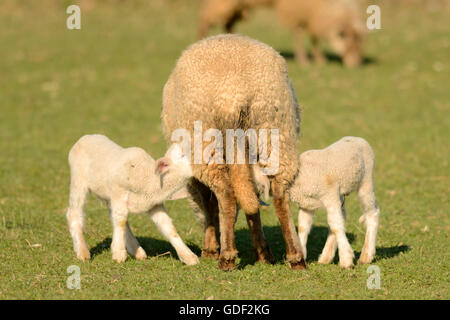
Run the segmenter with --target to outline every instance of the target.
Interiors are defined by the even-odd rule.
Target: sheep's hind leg
[[[336,251],[337,249],[337,245],[336,236],[328,227],[328,234],[326,242],[321,254],[320,255],[318,261],[318,263],[323,264],[328,264],[332,262],[335,256]]]
[[[82,261],[86,261],[90,259],[90,253],[83,235],[84,219],[84,206],[86,198],[88,193],[88,189],[85,185],[83,181],[78,181],[74,176],[71,181],[70,194],[69,207],[66,215],[69,227],[70,233],[72,237],[74,250],[78,259]]]
[[[375,255],[376,247],[376,239],[379,223],[380,212],[375,196],[373,192],[373,188],[372,183],[370,183],[372,187],[368,191],[361,188],[358,194],[361,203],[363,207],[364,214],[360,217],[360,222],[364,222],[366,228],[366,232],[364,244],[359,261],[361,263],[366,264],[371,263]]]
[[[310,232],[312,226],[314,215],[314,211],[310,211],[302,209],[299,209],[298,218],[298,230],[300,242],[302,248],[302,252],[304,256],[305,260],[307,256],[307,244],[308,236]]]
[[[246,215],[248,225],[251,232],[253,245],[257,259],[257,261],[268,263],[273,263],[274,259],[269,246],[266,240],[263,232],[261,219],[259,210],[257,214]]]
[[[321,254],[319,257],[318,262],[321,264],[328,264],[332,262],[335,256],[335,255],[337,248],[337,242],[335,234],[331,232],[330,228],[328,228],[328,234],[326,242]],[[344,202],[345,199],[342,196],[341,201],[341,208],[344,219],[346,218],[346,214]]]
[[[306,269],[306,263],[302,251],[300,243],[290,211],[289,202],[289,197],[285,188],[283,188],[280,182],[273,180],[272,182],[272,186],[275,210],[279,219],[283,235],[286,245],[286,257],[292,269],[299,270]]]
[[[163,235],[172,245],[175,249],[181,261],[187,265],[196,265],[199,261],[198,257],[189,249],[178,234],[173,224],[171,218],[167,214],[165,209],[163,205],[159,205],[149,211],[150,218],[156,225],[158,229]]]
[[[236,217],[236,200],[231,185],[215,190],[219,206],[220,239],[221,246],[218,267],[224,271],[229,271],[235,269],[235,260],[237,256],[237,250],[234,238],[234,229]]]
[[[113,232],[111,248],[112,254],[112,259],[118,263],[121,263],[125,261],[127,257],[126,243],[127,227],[128,210],[126,205],[127,201],[127,194],[123,194],[125,195],[120,195],[118,199],[111,200],[110,206],[111,218],[112,223],[113,227]]]
[[[354,266],[353,262],[354,256],[353,251],[349,243],[345,233],[345,211],[341,209],[343,206],[338,196],[329,198],[323,201],[327,210],[327,217],[330,230],[332,234],[336,237],[335,240],[332,238],[326,239],[330,241],[329,245],[331,249],[334,241],[336,241],[338,246],[339,254],[339,262],[341,267],[346,268],[350,268]]]
[[[305,66],[309,65],[309,60],[306,52],[304,48],[303,38],[304,30],[301,29],[303,28],[298,27],[293,30],[294,41],[295,51],[295,56],[297,63],[301,66]]]
[[[126,228],[126,248],[129,254],[130,254],[139,260],[143,260],[147,258],[145,251],[140,245],[138,241],[133,234],[129,225],[127,221]]]
[[[202,250],[202,257],[215,259],[219,259],[219,237],[220,239],[219,230],[218,204],[217,199],[213,192],[207,187],[196,179],[195,179],[186,187],[190,195],[189,201],[198,219],[203,225],[205,233],[204,242]]]
[[[318,38],[316,37],[312,37],[312,54],[314,58],[314,62],[318,65],[323,65],[326,63],[326,59],[320,47],[320,43]]]

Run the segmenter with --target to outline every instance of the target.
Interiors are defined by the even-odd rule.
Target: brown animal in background
[[[296,59],[301,66],[309,64],[309,60],[304,48],[305,32],[310,36],[312,45],[312,54],[316,63],[321,64],[325,63],[326,59],[320,47],[322,41],[328,42],[336,53],[342,57],[343,62],[346,66],[353,67],[361,64],[361,49],[365,28],[360,15],[360,9],[357,0],[226,0],[205,0],[200,17],[198,37],[202,38],[206,36],[210,27],[214,25],[221,25],[225,27],[226,32],[231,33],[235,23],[245,17],[252,8],[262,6],[273,6],[281,23],[293,31]]]
[[[328,41],[331,46],[342,58],[345,65],[351,67],[358,66],[361,62],[361,47],[365,29],[360,16],[360,9],[356,0],[276,0],[276,8],[277,14],[281,22],[293,31],[295,47],[296,59],[300,65],[306,65],[309,61],[303,46],[303,36],[305,32],[311,37],[312,47],[312,54],[316,63],[323,64],[326,60],[320,47],[320,42],[323,40]]]
[[[200,15],[200,20],[198,32],[198,39],[201,39],[207,36],[209,28],[218,25],[223,26],[227,33],[232,33],[235,23],[241,20],[247,16],[250,9],[262,6],[271,6],[275,0],[204,0]]]
[[[278,171],[269,176],[276,211],[286,243],[287,259],[293,269],[304,269],[306,265],[290,211],[287,191],[298,172],[298,160],[296,145],[300,123],[298,104],[288,75],[285,61],[276,51],[261,42],[239,35],[220,35],[202,40],[189,47],[180,57],[164,88],[163,95],[162,126],[166,140],[171,142],[173,131],[182,128],[188,130],[192,138],[194,134],[194,121],[202,121],[202,135],[209,129],[217,129],[226,137],[226,129],[246,131],[251,128],[260,133],[263,128],[269,131],[279,129],[279,148],[272,148],[272,137],[267,146],[267,154],[270,160],[273,154],[278,155]],[[194,179],[187,187],[195,212],[205,216],[205,240],[202,256],[217,257],[220,244],[219,268],[223,270],[234,270],[237,253],[234,238],[234,231],[237,203],[245,212],[258,260],[268,262],[273,259],[263,233],[259,211],[259,203],[253,182],[248,160],[243,164],[236,163],[236,159],[232,159],[231,163],[209,163],[193,164]],[[258,163],[266,168],[272,166],[271,162],[264,164]],[[228,144],[224,138],[224,147]],[[190,148],[194,152],[195,144]]]

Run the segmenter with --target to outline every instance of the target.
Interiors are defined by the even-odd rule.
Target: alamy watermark
[[[71,290],[76,289],[78,290],[81,289],[81,272],[79,266],[75,265],[71,265],[67,268],[66,272],[71,275],[67,278],[66,282],[67,288]]]
[[[371,265],[367,267],[366,273],[370,275],[367,280],[366,284],[368,289],[372,290],[375,289],[381,289],[381,271],[379,266],[375,265]]]
[[[81,29],[81,10],[79,6],[77,5],[71,5],[67,7],[66,12],[66,13],[71,15],[67,18],[66,23],[67,29],[71,30],[76,29]]]
[[[189,161],[194,164],[243,164],[247,163],[252,164],[260,164],[263,175],[273,175],[278,172],[279,164],[279,129],[259,129],[257,130],[250,128],[246,130],[238,129],[225,129],[225,135],[226,149],[224,155],[224,138],[221,130],[214,128],[210,128],[204,131],[202,120],[194,121],[193,134],[193,141],[189,130],[182,128],[177,129],[172,132],[171,141],[179,143],[183,149],[183,153],[187,156]],[[193,161],[191,161],[191,147],[193,144]],[[210,142],[205,147],[203,142]],[[270,156],[268,145],[270,139]],[[246,153],[248,148],[248,162]],[[236,141],[236,154],[235,151],[235,139]]]
[[[367,18],[366,23],[366,25],[369,30],[380,29],[381,29],[381,10],[379,6],[377,5],[369,5],[366,10],[366,13],[371,15]]]

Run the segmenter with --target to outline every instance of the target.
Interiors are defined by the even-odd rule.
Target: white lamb
[[[147,257],[145,252],[133,234],[127,222],[128,213],[136,213],[147,212],[162,234],[168,239],[175,249],[181,261],[188,265],[193,265],[199,262],[198,258],[182,241],[165,210],[163,202],[184,186],[192,176],[191,166],[180,145],[174,144],[170,147],[164,157],[156,161],[142,149],[137,147],[123,148],[118,145],[103,135],[84,135],[70,150],[69,159],[71,178],[69,207],[67,213],[68,222],[77,258],[84,261],[90,259],[90,254],[83,236],[84,213],[83,208],[89,191],[108,203],[113,229],[113,234],[111,247],[113,260],[120,263],[127,259],[127,251],[137,259],[143,259]]]
[[[363,208],[363,214],[358,221],[365,222],[366,232],[364,245],[359,259],[361,263],[369,263],[374,259],[376,238],[379,222],[380,211],[374,193],[373,173],[375,157],[372,149],[366,140],[356,137],[344,137],[326,148],[319,150],[309,150],[300,155],[300,164],[298,176],[289,190],[291,201],[297,203],[299,207],[298,223],[299,235],[304,257],[307,253],[306,248],[307,240],[313,221],[314,211],[324,206],[327,211],[327,218],[329,226],[329,232],[327,240],[319,259],[319,263],[328,264],[333,260],[337,246],[339,250],[339,261],[342,268],[349,268],[353,266],[354,254],[345,234],[345,214],[344,197],[354,191],[358,190],[358,196]],[[257,167],[253,167],[254,179],[260,189],[264,192],[267,198],[268,192],[267,177],[260,174]]]

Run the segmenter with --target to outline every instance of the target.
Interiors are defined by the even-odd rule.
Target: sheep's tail
[[[229,167],[231,182],[232,187],[239,205],[243,209],[246,214],[254,214],[258,213],[259,207],[259,200],[256,194],[249,165],[247,164],[230,164]]]

